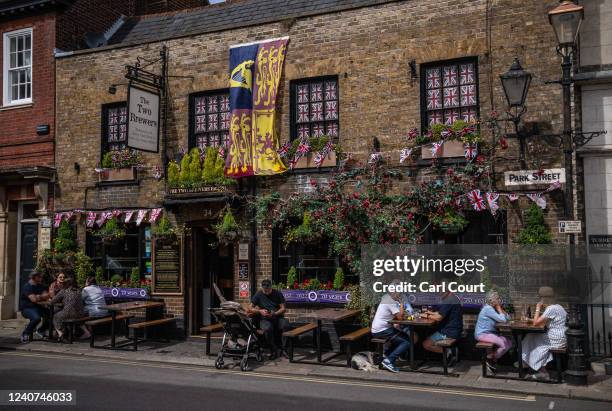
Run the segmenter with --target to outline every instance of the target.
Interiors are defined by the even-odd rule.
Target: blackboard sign
[[[612,254],[612,235],[589,235],[589,249],[591,253],[599,253]]]
[[[247,262],[239,262],[238,265],[239,276],[239,280],[248,280],[249,276],[249,263]]]
[[[161,294],[180,294],[182,291],[182,285],[180,271],[179,245],[177,240],[159,239],[155,241],[153,260],[154,269],[153,270],[153,292]]]

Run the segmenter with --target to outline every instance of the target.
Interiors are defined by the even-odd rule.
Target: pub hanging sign
[[[155,152],[159,152],[159,128],[160,106],[160,94],[140,88],[130,84],[128,91],[128,113],[127,136],[127,143],[128,147],[142,151]]]

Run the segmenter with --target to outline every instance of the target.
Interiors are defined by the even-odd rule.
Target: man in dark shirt
[[[444,349],[436,344],[439,341],[449,339],[457,339],[461,336],[463,328],[462,308],[459,299],[455,295],[450,292],[446,292],[442,294],[442,303],[435,312],[426,311],[423,316],[437,321],[437,331],[428,337],[423,343],[423,347],[429,351],[442,354]],[[450,350],[448,352],[448,365],[453,363],[454,359]]]
[[[23,332],[21,338],[21,342],[26,343],[30,341],[37,326],[44,319],[43,325],[35,333],[42,338],[49,325],[47,319],[47,310],[38,303],[49,300],[49,295],[46,288],[42,284],[42,276],[38,271],[33,271],[29,276],[29,280],[22,288],[19,301],[19,306],[22,316],[30,320]]]
[[[285,308],[285,298],[281,292],[272,288],[271,281],[266,279],[262,281],[261,288],[252,298],[250,312],[258,315],[260,320],[260,327],[264,334],[266,341],[270,347],[270,359],[275,359],[278,355],[278,349],[276,341],[276,336],[289,329],[289,322],[284,318]],[[282,349],[284,353],[286,339],[282,337]]]

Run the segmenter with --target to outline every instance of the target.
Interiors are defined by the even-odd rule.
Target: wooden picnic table
[[[36,303],[44,307],[48,310],[48,338],[49,340],[53,340],[53,333],[54,329],[53,320],[55,307],[59,307],[63,306],[63,303],[51,304],[51,299],[48,300]]]
[[[123,311],[127,311],[139,309],[145,309],[148,317],[149,309],[164,306],[164,303],[159,301],[132,301],[128,302],[125,302],[107,305],[100,308],[108,310],[110,312],[112,321],[111,322],[111,348],[116,348],[116,319],[117,313]]]
[[[322,324],[323,320],[334,322],[340,321],[355,317],[361,313],[361,310],[333,308],[325,308],[323,309],[317,310],[307,314],[306,316],[316,320],[317,329],[316,332],[317,358],[317,363],[325,363],[322,359],[321,337],[322,333]]]
[[[434,320],[429,318],[416,318],[409,320],[408,319],[402,320],[392,320],[388,322],[391,324],[397,324],[401,326],[409,326],[410,342],[409,348],[410,362],[410,368],[414,370],[417,368],[414,357],[414,328],[417,327],[426,328],[430,328],[434,327],[438,322]]]
[[[533,325],[532,320],[522,321],[515,320],[507,323],[497,323],[496,326],[500,332],[511,332],[515,341],[517,349],[517,357],[519,378],[524,378],[524,373],[522,357],[522,345],[521,343],[524,336],[529,333],[542,333],[547,331],[545,325],[537,326]]]

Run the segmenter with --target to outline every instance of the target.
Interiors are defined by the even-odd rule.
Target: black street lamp
[[[531,73],[524,71],[518,59],[519,58],[515,58],[512,65],[508,71],[500,75],[500,78],[509,108],[508,112],[509,120],[514,123],[515,131],[516,135],[519,139],[520,154],[519,157],[522,169],[526,169],[525,158],[525,146],[524,142],[526,135],[520,131],[519,126],[522,115],[526,112],[526,108],[525,103],[532,77]]]

